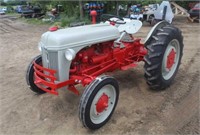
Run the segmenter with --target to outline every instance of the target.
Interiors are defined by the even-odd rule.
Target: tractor
[[[171,24],[165,21],[162,21],[158,23],[150,30],[144,43],[141,43],[141,39],[135,38],[134,35],[142,26],[142,22],[138,20],[133,20],[125,21],[121,18],[115,17],[115,19],[110,19],[105,23],[96,24],[60,29],[54,27],[42,35],[38,47],[40,51],[40,55],[36,56],[30,63],[26,72],[26,80],[28,85],[32,91],[39,94],[48,93],[58,95],[58,89],[62,88],[70,91],[79,96],[79,90],[76,88],[78,84],[83,86],[85,88],[80,99],[79,108],[79,118],[84,127],[94,130],[100,128],[106,124],[111,117],[116,107],[119,97],[119,86],[117,81],[112,75],[105,75],[105,73],[120,70],[126,71],[127,70],[136,67],[139,62],[144,62],[144,76],[150,88],[156,90],[162,90],[167,88],[173,81],[178,71],[183,53],[183,39],[181,31]]]

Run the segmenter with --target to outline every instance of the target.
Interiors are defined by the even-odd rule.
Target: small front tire
[[[46,92],[37,87],[34,82],[34,71],[33,64],[34,60],[36,63],[41,65],[42,63],[42,59],[41,55],[39,55],[33,59],[29,65],[27,69],[26,76],[26,80],[27,84],[32,91],[38,94],[41,94],[46,93]]]
[[[105,125],[112,115],[114,111],[118,101],[119,93],[119,87],[117,82],[114,78],[107,76],[101,76],[96,78],[90,85],[88,85],[83,94],[80,101],[79,108],[79,116],[80,120],[83,124],[86,127],[93,130],[97,129]]]

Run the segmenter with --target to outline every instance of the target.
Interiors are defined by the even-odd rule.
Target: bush
[[[9,5],[7,7],[7,13],[11,13],[15,11],[14,10],[13,6]]]
[[[61,20],[61,27],[64,27],[69,26],[70,23],[77,22],[78,19],[75,17],[71,17],[65,16],[67,17],[63,17]]]
[[[91,22],[86,15],[83,19],[84,20],[80,20],[79,15],[72,15],[74,16],[70,15],[70,16],[65,13],[61,13],[59,16],[59,19],[57,19],[57,22],[60,22],[61,27],[65,27],[70,25],[72,23],[85,22],[86,24],[90,24]]]

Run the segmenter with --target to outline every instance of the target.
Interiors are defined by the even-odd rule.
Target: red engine
[[[105,72],[109,72],[118,69],[122,70],[126,70],[132,67],[136,66],[136,62],[142,61],[144,56],[145,54],[146,56],[147,51],[144,47],[144,45],[140,43],[140,39],[138,39],[131,42],[122,42],[123,46],[116,44],[115,43],[115,46],[113,41],[97,44],[91,46],[83,49],[77,54],[75,59],[72,62],[70,72],[70,78],[72,79],[77,78],[81,78],[78,80],[81,80],[83,85],[90,83],[95,77]]]

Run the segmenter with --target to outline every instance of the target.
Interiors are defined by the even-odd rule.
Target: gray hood
[[[73,48],[86,46],[107,41],[114,40],[120,37],[120,33],[117,28],[111,25],[107,24],[97,24],[93,25],[89,25],[76,27],[62,29],[56,30],[58,31],[48,32],[44,33],[41,38],[41,45],[48,50],[60,50],[69,48]]]

